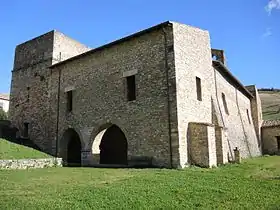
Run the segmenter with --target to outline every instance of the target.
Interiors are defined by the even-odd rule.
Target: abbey
[[[19,129],[21,136],[31,139],[40,149],[55,156],[62,157],[66,164],[80,164],[84,166],[106,165],[132,165],[140,161],[147,161],[152,165],[161,167],[182,168],[192,164],[204,167],[210,167],[234,161],[237,150],[242,159],[262,155],[261,129],[262,121],[261,104],[256,86],[244,87],[230,72],[226,64],[224,50],[211,49],[209,31],[174,22],[165,22],[155,26],[94,49],[89,48],[56,31],[52,31],[16,46],[11,88],[10,113],[12,124]]]

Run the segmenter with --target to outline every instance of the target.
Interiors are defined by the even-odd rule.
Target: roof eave
[[[233,81],[240,91],[242,91],[246,96],[250,98],[254,98],[254,97],[245,87],[229,70],[222,62],[215,60],[213,60],[212,63],[215,69],[220,70],[218,69],[222,69],[223,71],[230,80]]]
[[[166,21],[164,22],[149,28],[145,29],[133,34],[122,38],[104,45],[93,49],[83,53],[70,58],[55,64],[52,65],[48,68],[52,68],[51,69],[77,59],[91,54],[104,49],[121,43],[129,40],[132,38],[140,36],[144,34],[152,31],[163,27],[169,25],[173,24],[172,23],[171,21]]]

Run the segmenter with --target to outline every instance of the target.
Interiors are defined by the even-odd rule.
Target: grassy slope
[[[267,157],[251,159],[240,165],[229,165],[214,169],[189,168],[184,170],[152,169],[106,169],[84,168],[49,168],[33,170],[0,171],[0,194],[0,198],[1,208],[6,209],[192,209],[196,208],[213,209],[280,209],[279,188],[280,190],[280,157]]]
[[[28,147],[9,142],[9,141],[2,139],[0,139],[0,159],[15,159],[34,158],[46,158],[50,157],[50,156],[46,154]]]
[[[263,116],[264,120],[280,119],[280,92],[272,91],[260,91],[259,94],[262,102]]]

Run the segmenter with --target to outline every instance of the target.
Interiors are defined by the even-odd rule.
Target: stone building
[[[257,156],[261,155],[260,126],[262,122],[261,106],[255,86],[245,87],[231,74],[227,67],[224,51],[211,48],[209,31],[173,22],[165,22],[155,26],[94,49],[89,48],[56,31],[52,31],[16,46],[14,68],[12,72],[10,114],[12,123],[20,130],[22,135],[31,139],[44,151],[63,158],[66,164],[98,165],[103,164],[131,165],[141,161],[148,162],[154,166],[180,168],[193,164],[205,167],[209,167],[235,160],[234,151],[236,147],[242,158]]]
[[[280,155],[280,120],[266,120],[268,121],[263,121],[262,130],[263,149],[263,153],[265,154],[274,155]]]
[[[0,109],[4,110],[6,112],[10,111],[9,110],[9,94],[0,94]]]

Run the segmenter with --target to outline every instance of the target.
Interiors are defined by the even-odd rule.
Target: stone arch
[[[127,165],[127,155],[128,145],[126,137],[122,129],[115,124],[109,123],[107,123],[103,125],[99,127],[99,128],[92,144],[92,151],[93,159],[95,164],[102,164],[123,165]]]
[[[79,133],[73,128],[69,128],[64,131],[60,142],[59,151],[59,156],[62,157],[64,163],[68,166],[81,166],[81,151],[83,147],[83,146]]]

